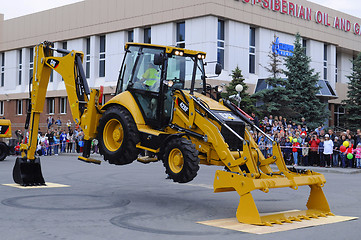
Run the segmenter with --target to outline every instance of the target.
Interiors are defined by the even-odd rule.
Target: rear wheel
[[[2,142],[0,142],[0,161],[2,161],[7,157],[8,153],[9,153],[8,148],[6,144]]]
[[[184,138],[175,138],[170,141],[165,148],[165,152],[163,160],[163,164],[166,170],[166,172],[169,176],[174,182],[185,183],[193,180],[196,176],[199,169],[199,163],[198,152],[195,148],[191,141]]]
[[[136,145],[139,141],[139,134],[135,123],[130,113],[124,108],[120,106],[112,106],[105,112],[100,120],[98,128],[98,137],[99,145],[98,143],[100,154],[104,155],[104,159],[109,161],[109,163],[119,165],[123,165],[128,164],[132,162],[137,158],[139,151],[136,147]]]

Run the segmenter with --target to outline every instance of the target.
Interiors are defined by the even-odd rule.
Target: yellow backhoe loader
[[[11,121],[7,119],[0,119],[0,161],[3,161],[10,153],[14,151],[14,146],[10,146],[10,144],[7,144],[3,139],[7,138],[11,138],[12,134],[11,129]]]
[[[34,72],[31,95],[29,143],[22,146],[22,157],[17,159],[13,173],[15,182],[23,185],[36,184],[45,184],[41,171],[39,159],[34,157],[39,120],[44,104],[47,86],[51,70],[57,71],[63,77],[74,121],[81,126],[85,134],[84,154],[78,159],[88,162],[101,163],[89,157],[91,139],[98,138],[100,152],[110,164],[120,165],[129,164],[137,159],[143,162],[162,161],[166,172],[173,181],[181,183],[189,182],[196,177],[200,164],[224,166],[224,170],[216,170],[214,184],[214,192],[238,191],[240,201],[237,212],[238,222],[261,225],[269,225],[327,216],[332,214],[322,189],[326,181],[322,174],[306,170],[287,169],[282,155],[279,144],[273,141],[273,156],[266,158],[261,152],[248,129],[252,128],[270,138],[250,121],[239,108],[226,100],[215,98],[215,88],[207,84],[204,67],[205,53],[173,47],[147,44],[129,43],[124,47],[126,52],[121,69],[114,97],[103,105],[99,103],[101,91],[88,87],[82,66],[83,53],[54,48],[52,43],[44,42],[35,47]],[[270,189],[288,187],[295,190],[304,185],[310,186],[310,194],[307,204],[308,210],[283,214],[260,216],[250,191],[257,189],[267,193]],[[53,57],[54,51],[65,54],[63,57]],[[221,69],[220,65],[216,64],[216,74],[220,73]]]

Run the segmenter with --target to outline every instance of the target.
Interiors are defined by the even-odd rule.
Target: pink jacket
[[[352,151],[355,153],[356,153],[356,154],[355,158],[361,158],[361,147],[358,147]]]

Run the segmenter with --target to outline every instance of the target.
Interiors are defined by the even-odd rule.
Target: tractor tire
[[[99,122],[98,130],[98,134],[97,138],[99,143],[98,145],[100,154],[104,156],[104,160],[107,160],[111,164],[119,165],[123,165],[131,163],[138,158],[139,151],[136,146],[140,139],[138,130],[131,114],[124,108],[120,106],[112,106],[108,108],[101,118]]]
[[[181,183],[185,183],[189,182],[195,178],[199,169],[199,164],[200,160],[198,157],[198,152],[195,148],[195,146],[190,140],[183,138],[174,138],[167,144],[165,148],[163,160],[163,164],[166,170],[166,174],[175,182]]]
[[[8,148],[6,144],[2,142],[0,142],[0,161],[2,161],[7,157],[9,152]]]

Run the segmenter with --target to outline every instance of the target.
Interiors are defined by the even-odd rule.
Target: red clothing
[[[293,149],[292,147],[292,152],[297,152],[300,145],[297,141],[296,143],[293,143],[292,145]]]
[[[318,138],[317,140],[313,140],[309,141],[310,147],[311,148],[310,151],[318,151],[318,148],[320,141]]]

